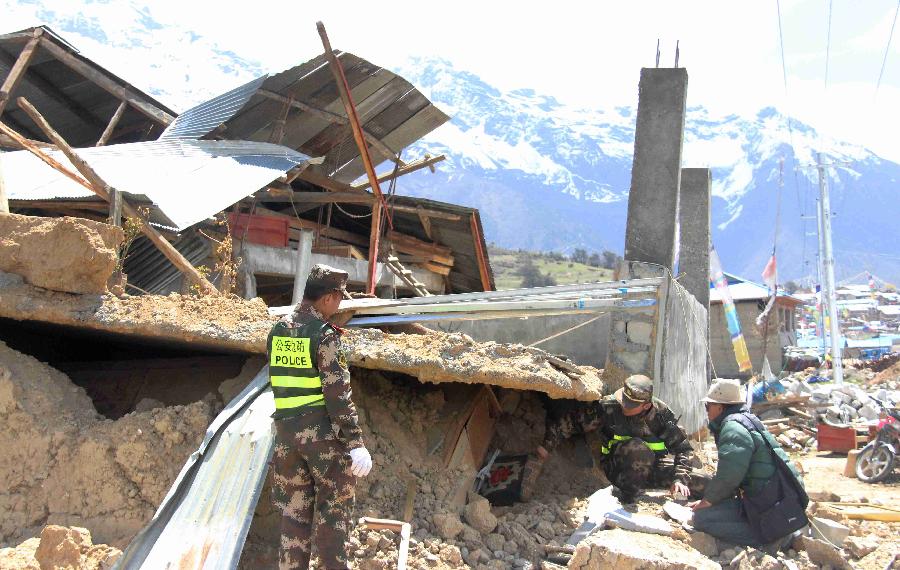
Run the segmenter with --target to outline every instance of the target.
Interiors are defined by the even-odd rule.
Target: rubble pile
[[[76,386],[62,373],[0,342],[0,422],[0,445],[5,451],[0,457],[0,479],[6,482],[0,494],[0,544],[8,544],[37,535],[46,524],[74,525],[89,528],[99,541],[121,548],[146,524],[174,480],[183,462],[195,450],[212,418],[211,404],[205,402],[132,413],[112,422],[101,417],[82,388]]]

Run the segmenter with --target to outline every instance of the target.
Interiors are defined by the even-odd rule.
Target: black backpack
[[[758,492],[751,496],[742,493],[741,501],[744,513],[758,540],[764,543],[769,543],[786,536],[806,526],[809,522],[805,511],[810,499],[802,485],[786,463],[774,450],[766,435],[767,430],[757,417],[747,412],[740,412],[727,416],[722,423],[735,420],[749,431],[757,431],[769,449],[776,469],[773,475]]]

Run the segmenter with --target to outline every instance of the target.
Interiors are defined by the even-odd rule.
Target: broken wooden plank
[[[367,517],[363,517],[359,519],[359,525],[375,530],[391,530],[400,534],[400,543],[398,549],[398,557],[397,570],[406,570],[408,557],[408,549],[411,531],[411,525],[407,522]]]
[[[431,168],[436,164],[446,159],[446,155],[440,155],[435,157],[428,157],[412,162],[381,175],[378,178],[379,183],[389,181],[410,173],[426,168]],[[370,183],[366,182],[353,186],[354,188],[364,190],[370,187]]]
[[[412,520],[414,508],[414,501],[418,488],[418,483],[414,480],[410,480],[407,484],[406,494],[402,516],[402,520],[406,522],[411,522]]]
[[[452,255],[452,249],[432,242],[426,242],[414,237],[410,236],[394,231],[388,231],[386,238],[398,251],[413,255],[421,255],[431,260],[451,267],[454,263]]]

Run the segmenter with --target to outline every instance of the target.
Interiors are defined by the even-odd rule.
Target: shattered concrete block
[[[625,570],[686,570],[690,569],[711,570],[721,568],[718,564],[710,560],[692,548],[674,539],[665,536],[631,532],[620,529],[612,529],[593,534],[579,544],[568,566],[569,570],[596,570],[610,568]]]
[[[852,570],[849,562],[845,559],[840,550],[832,546],[824,541],[808,537],[801,537],[794,542],[794,546],[806,551],[809,558],[812,562],[820,566],[830,565],[833,568],[841,570]]]
[[[870,421],[879,419],[879,412],[873,405],[869,404],[864,404],[858,411],[859,416]]]
[[[851,554],[853,556],[858,559],[864,557],[877,549],[879,542],[877,538],[873,536],[849,536],[846,539],[844,544]]]
[[[842,548],[845,539],[850,535],[850,529],[846,526],[836,521],[825,518],[813,517],[810,525],[812,532],[814,538],[820,539]]]
[[[108,281],[115,269],[118,258],[117,250],[125,235],[121,228],[86,219],[69,217],[51,218],[0,213],[0,270],[21,275],[29,284],[46,289],[74,293],[106,293]]]

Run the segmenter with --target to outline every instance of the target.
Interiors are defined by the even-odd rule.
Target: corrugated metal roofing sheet
[[[212,216],[265,186],[296,166],[308,161],[308,157],[285,147],[261,142],[235,141],[185,140],[178,139],[79,149],[79,153],[108,184],[128,194],[146,197],[158,207],[153,220],[181,230]],[[12,200],[28,200],[93,197],[92,193],[42,162],[27,151],[1,153],[8,198]],[[75,170],[60,152],[50,151],[55,159]]]
[[[243,107],[269,75],[264,75],[245,84],[192,108],[178,116],[160,136],[158,140],[171,139],[200,139],[231,117]]]
[[[325,157],[322,171],[340,181],[350,182],[365,174],[333,76],[323,54],[305,63],[266,78],[259,88],[326,113],[315,113],[292,108],[286,121],[282,144],[311,156]],[[408,81],[385,69],[347,52],[334,51],[343,67],[364,130],[379,139],[394,155],[450,119],[435,106]],[[257,92],[245,106],[225,122],[227,138],[268,141],[284,111],[286,104]],[[373,146],[370,150],[374,166],[384,162],[388,157]]]
[[[265,366],[242,392],[227,405],[211,424],[201,445],[189,458],[150,522],[132,541],[114,567],[118,570],[155,570],[168,568],[217,569],[237,567],[243,547],[264,482],[274,444],[271,415],[274,410],[274,401],[268,386],[268,366]]]

